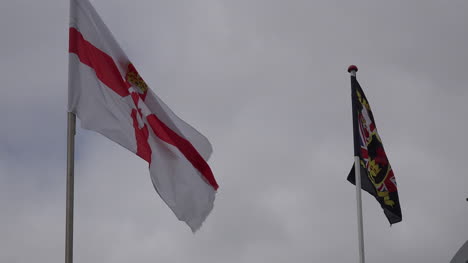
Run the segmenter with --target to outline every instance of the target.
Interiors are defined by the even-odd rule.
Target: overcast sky
[[[248,263],[253,262],[358,262],[357,245],[355,187],[345,180],[353,162],[351,109],[348,64],[359,66],[358,78],[371,104],[377,125],[398,183],[403,221],[390,227],[379,205],[371,195],[363,193],[365,245],[367,261],[385,263],[404,262],[447,263],[468,238],[468,176],[466,172],[468,141],[468,77],[468,0],[377,1],[373,0],[340,1],[336,0],[185,0],[175,1],[133,0],[92,0],[93,4],[150,87],[181,117],[209,138],[215,150],[210,164],[220,185],[214,209],[195,236],[184,223],[179,222],[153,189],[146,163],[125,149],[95,133],[78,128],[76,140],[75,223],[75,262],[194,262]],[[44,263],[64,261],[68,14],[68,0],[16,0],[2,2],[0,10],[0,79],[2,83],[0,104],[0,262],[11,263],[33,262]]]

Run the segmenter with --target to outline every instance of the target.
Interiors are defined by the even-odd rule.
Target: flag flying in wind
[[[402,216],[395,177],[391,166],[388,160],[380,137],[377,132],[375,121],[367,99],[355,76],[351,76],[352,99],[353,111],[353,120],[357,126],[354,133],[355,149],[355,154],[360,157],[361,181],[363,189],[375,197],[382,207],[387,218],[391,224],[402,221]],[[355,185],[355,167],[353,166],[348,176],[348,180]]]
[[[163,200],[172,210],[180,221],[185,221],[194,232],[199,228],[212,209],[218,185],[207,162],[212,150],[210,143],[204,136],[174,114],[162,100],[150,89],[121,49],[111,33],[88,0],[71,0],[69,38],[69,95],[68,110],[76,114],[80,120],[83,128],[95,131],[133,152],[149,163],[150,174],[154,187]]]

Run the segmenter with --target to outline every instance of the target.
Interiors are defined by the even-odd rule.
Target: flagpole
[[[354,149],[354,160],[355,180],[356,190],[357,212],[358,233],[359,249],[359,257],[360,263],[365,263],[364,245],[363,224],[362,206],[361,189],[360,159],[359,155],[360,145],[358,138],[359,138],[358,116],[356,111],[357,107],[356,108],[354,96],[356,96],[351,83],[352,97],[352,103],[353,127]],[[356,73],[358,69],[355,65],[351,65],[348,69],[349,74],[350,72],[351,81],[352,83],[353,78],[356,78]]]
[[[66,197],[66,201],[65,244],[65,263],[73,263],[73,227],[74,205],[74,155],[75,145],[76,123],[76,115],[72,112],[68,112],[67,117],[67,154]],[[74,0],[69,0],[69,14],[70,24],[71,24],[75,15],[76,9],[74,6]],[[70,81],[70,63],[69,66],[69,76],[68,81]]]
[[[65,258],[65,263],[73,263],[73,221],[74,199],[74,154],[76,122],[76,117],[74,113],[68,111],[68,118],[67,141],[67,175],[66,198],[66,217]]]

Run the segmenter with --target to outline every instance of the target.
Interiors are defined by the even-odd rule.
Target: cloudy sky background
[[[76,139],[75,262],[272,262],[357,262],[357,244],[355,188],[345,180],[353,161],[349,76],[346,69],[349,64],[359,65],[358,78],[372,106],[378,128],[397,179],[404,221],[391,227],[373,196],[363,194],[365,243],[368,262],[448,262],[468,237],[468,177],[466,172],[468,141],[468,92],[467,87],[468,53],[468,2],[464,0],[373,1],[303,0],[206,0],[156,1],[93,0],[93,4],[148,84],[174,111],[208,137],[215,149],[210,164],[220,185],[214,209],[199,232],[194,235],[187,226],[177,220],[153,189],[146,163],[100,135],[79,128]],[[67,0],[15,1],[2,2],[0,10],[0,77],[2,84],[0,104],[0,262],[60,262],[64,259],[68,5]]]

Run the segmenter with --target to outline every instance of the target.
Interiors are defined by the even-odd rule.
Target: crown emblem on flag
[[[135,68],[132,64],[129,64],[126,76],[125,78],[127,82],[128,82],[132,85],[139,88],[139,91],[141,91],[141,93],[145,93],[148,89],[148,86],[138,73]]]

